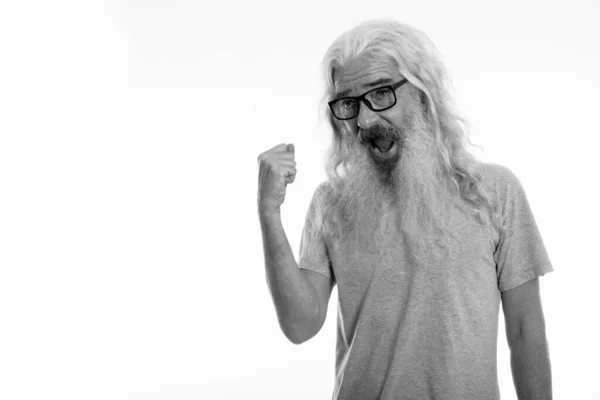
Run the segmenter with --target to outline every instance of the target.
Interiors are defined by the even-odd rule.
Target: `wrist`
[[[266,219],[280,216],[280,207],[263,206],[259,206],[259,217],[262,219]]]

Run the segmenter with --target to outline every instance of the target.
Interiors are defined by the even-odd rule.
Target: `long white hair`
[[[326,87],[325,94],[322,100],[322,110],[333,132],[332,142],[326,154],[325,167],[328,180],[317,189],[326,193],[317,195],[315,207],[320,211],[314,215],[313,233],[334,236],[340,235],[338,204],[344,185],[344,177],[348,171],[347,161],[342,143],[343,133],[327,104],[334,96],[334,75],[336,68],[342,67],[351,60],[364,56],[392,61],[402,76],[408,80],[421,102],[425,115],[433,130],[437,154],[444,173],[449,176],[461,197],[471,205],[479,223],[484,224],[487,219],[481,209],[487,208],[493,225],[490,229],[503,229],[499,208],[482,178],[480,168],[483,164],[468,151],[467,143],[472,145],[468,133],[468,124],[455,110],[449,88],[450,82],[438,52],[431,40],[422,32],[410,26],[391,20],[365,21],[344,33],[334,41],[326,53],[322,63]]]

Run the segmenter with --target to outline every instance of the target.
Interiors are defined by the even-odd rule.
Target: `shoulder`
[[[520,181],[514,172],[506,166],[494,163],[481,163],[478,168],[478,172],[480,172],[484,180],[489,183],[493,185],[509,186],[520,185]]]
[[[333,186],[330,180],[325,180],[318,185],[314,191],[313,196],[313,202],[321,202],[325,201],[330,200],[332,195],[334,191]]]
[[[315,193],[323,194],[332,190],[332,184],[330,180],[328,179],[323,181],[317,186],[316,190],[315,188]]]
[[[523,192],[523,187],[521,181],[511,169],[503,165],[492,163],[481,163],[477,168],[487,188],[497,196],[501,201],[505,201],[510,198],[515,196]]]
[[[503,165],[492,163],[482,163],[478,168],[487,189],[496,200],[501,213],[505,216],[511,214],[523,204],[526,200],[526,195],[522,183],[515,173],[509,168]]]
[[[323,212],[324,205],[328,203],[329,195],[332,191],[330,181],[326,180],[317,185],[310,198],[309,207],[309,214],[314,215],[315,212]]]

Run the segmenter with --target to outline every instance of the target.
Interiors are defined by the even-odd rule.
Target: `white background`
[[[318,102],[322,94],[319,64],[328,46],[339,34],[368,18],[394,18],[424,30],[437,45],[450,72],[459,108],[472,124],[472,140],[484,150],[473,149],[480,159],[508,166],[522,181],[556,272],[540,278],[552,366],[554,399],[600,399],[598,327],[598,202],[598,135],[600,54],[597,1],[477,1],[325,1],[303,6],[277,2],[152,0],[96,1],[3,1],[0,16],[0,399],[329,399],[333,390],[337,288],[332,294],[326,325],[316,337],[299,347],[288,342],[280,330],[266,282],[261,233],[256,210],[258,154],[280,143],[295,143],[298,172],[295,183],[289,186],[281,217],[296,259],[304,218],[313,189],[326,177],[321,164],[330,134],[319,122]],[[499,317],[498,367],[502,399],[516,399],[501,310]]]

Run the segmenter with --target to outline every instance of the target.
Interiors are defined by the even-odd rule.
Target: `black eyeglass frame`
[[[329,107],[334,117],[339,120],[349,120],[355,118],[359,113],[361,104],[361,100],[366,104],[369,109],[375,112],[379,112],[384,111],[393,107],[397,102],[397,98],[395,92],[395,90],[409,81],[405,77],[404,79],[392,85],[381,86],[373,89],[366,92],[360,96],[354,97],[346,96],[348,97],[342,97],[328,102]],[[385,108],[381,109],[375,110],[370,102],[365,98],[369,93],[380,90],[385,88],[390,88],[394,96],[394,102],[389,106]],[[338,118],[335,113],[333,109],[333,105],[339,101],[349,99],[354,100],[357,104],[357,108],[356,113],[354,116],[347,118]]]

